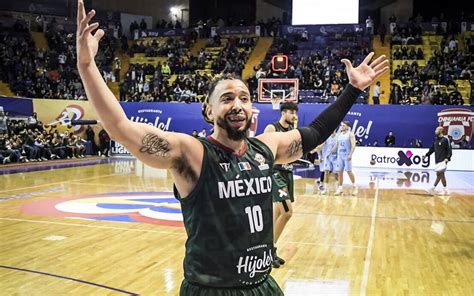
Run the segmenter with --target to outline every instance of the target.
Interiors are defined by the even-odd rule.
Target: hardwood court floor
[[[185,233],[183,227],[169,225],[180,213],[169,194],[157,194],[159,199],[152,199],[146,192],[171,192],[171,180],[161,172],[152,172],[137,166],[134,161],[126,160],[87,166],[55,169],[0,175],[0,295],[177,295],[182,278],[182,260],[184,252]],[[474,282],[474,173],[448,173],[448,181],[452,183],[453,193],[449,199],[426,196],[421,189],[434,181],[430,172],[406,172],[388,171],[376,173],[362,170],[355,170],[360,189],[358,196],[324,197],[315,193],[314,180],[306,178],[295,181],[297,201],[294,205],[294,214],[278,243],[280,256],[288,261],[282,268],[273,270],[272,274],[288,295],[472,295]]]

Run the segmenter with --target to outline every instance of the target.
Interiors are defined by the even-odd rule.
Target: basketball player
[[[329,183],[330,175],[336,171],[336,167],[337,155],[335,147],[337,144],[337,137],[336,130],[334,130],[330,137],[322,144],[321,150],[321,154],[320,169],[324,174],[323,186],[320,191],[321,195],[325,195],[329,194]]]
[[[451,146],[448,138],[444,136],[444,131],[443,127],[436,127],[435,132],[436,138],[429,150],[424,157],[425,160],[428,157],[434,152],[435,154],[435,170],[437,176],[433,187],[426,190],[428,194],[433,195],[438,193],[434,190],[441,180],[443,186],[443,190],[440,194],[445,196],[449,196],[449,192],[447,188],[447,183],[445,175],[445,172],[447,168],[447,163],[451,160],[452,152]]]
[[[274,225],[273,234],[274,244],[275,246],[284,228],[292,216],[293,211],[292,204],[294,201],[293,166],[290,164],[278,164],[273,167],[272,186],[272,192],[274,205],[273,208],[273,217]],[[290,102],[284,102],[280,107],[281,116],[279,121],[270,124],[265,128],[264,133],[279,132],[287,132],[293,130],[297,115],[298,108],[297,104]],[[277,256],[275,247],[275,259],[273,262],[273,267],[278,268],[285,263],[285,260]]]
[[[270,274],[273,257],[273,231],[271,185],[271,169],[274,164],[282,164],[294,161],[324,141],[337,126],[354,103],[358,95],[378,77],[388,70],[388,61],[382,56],[369,63],[374,54],[370,53],[358,67],[354,68],[348,59],[342,60],[346,67],[350,83],[338,99],[317,117],[309,126],[283,133],[264,133],[254,138],[247,138],[246,133],[251,123],[252,107],[249,89],[242,81],[229,74],[216,77],[209,86],[209,90],[204,109],[205,119],[214,123],[214,131],[206,138],[195,138],[186,134],[163,131],[150,125],[130,121],[116,99],[103,80],[94,60],[100,40],[105,32],[99,29],[93,34],[99,23],[88,24],[96,12],[85,13],[83,1],[78,0],[77,65],[87,96],[111,138],[119,142],[136,157],[146,164],[156,168],[169,169],[174,181],[175,196],[180,201],[187,235],[184,263],[184,278],[180,290],[180,295],[284,295]]]
[[[343,195],[343,172],[346,171],[349,176],[350,180],[352,184],[352,195],[358,195],[358,189],[355,183],[355,177],[352,171],[352,156],[355,149],[356,145],[355,135],[349,130],[350,122],[345,121],[340,124],[340,131],[337,137],[336,145],[331,152],[337,151],[336,168],[338,172],[338,187],[334,195]]]

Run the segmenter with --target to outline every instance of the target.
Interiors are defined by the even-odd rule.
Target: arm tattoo
[[[289,146],[287,150],[288,156],[292,156],[299,152],[302,148],[302,140],[300,139],[298,140],[294,140]]]
[[[160,157],[164,157],[164,158],[168,157],[169,152],[170,150],[170,146],[168,142],[164,138],[160,138],[158,135],[152,134],[148,134],[142,139],[142,143],[143,145],[139,150],[140,152],[145,153],[157,155]]]

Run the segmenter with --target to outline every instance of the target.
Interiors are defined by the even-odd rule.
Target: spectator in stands
[[[108,155],[110,147],[110,138],[107,132],[102,128],[99,133],[99,144],[100,148],[99,155],[102,155],[102,157],[106,157],[110,156]]]
[[[147,24],[143,18],[142,19],[139,26],[140,28],[140,30],[146,30],[147,28]]]
[[[373,32],[374,27],[374,23],[372,19],[371,20],[371,16],[368,16],[365,22],[366,22],[366,26],[367,34],[371,35],[375,32]]]
[[[374,87],[373,96],[373,103],[376,104],[380,104],[380,99],[379,101],[380,93],[380,81],[377,81]]]
[[[197,130],[193,130],[191,135],[195,138],[198,138],[199,137],[198,134]]]
[[[171,70],[167,62],[165,61],[163,64],[162,69],[161,67],[161,72],[163,76],[170,76],[171,74]]]
[[[456,87],[455,87],[453,91],[449,94],[449,104],[452,105],[463,105],[464,103],[462,96]]]
[[[388,147],[393,147],[395,144],[395,136],[394,136],[392,131],[389,131],[388,135],[385,138],[385,146]]]
[[[459,143],[459,148],[462,149],[470,149],[469,141],[467,139],[466,135],[462,135],[461,139]]]
[[[114,67],[114,83],[115,81],[119,82],[120,80],[121,62],[119,58],[117,57],[115,57],[114,60],[113,69]]]
[[[381,45],[384,46],[385,42],[385,37],[387,32],[387,28],[386,28],[385,24],[382,23],[379,27],[378,32],[378,33],[380,37]]]

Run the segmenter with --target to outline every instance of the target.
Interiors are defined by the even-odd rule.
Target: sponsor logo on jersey
[[[260,170],[267,170],[269,169],[269,165],[267,164],[265,159],[264,156],[257,152],[254,159],[261,164],[258,166]]]
[[[271,193],[272,183],[271,177],[262,177],[246,179],[226,181],[227,182],[218,182],[218,186],[219,198],[223,199],[239,197],[243,197],[265,193]]]
[[[226,172],[228,172],[230,168],[230,163],[219,163],[222,169]]]
[[[267,250],[269,251],[264,251],[262,257],[252,255],[242,256],[240,257],[237,265],[236,266],[238,274],[247,273],[249,278],[253,278],[256,273],[264,273],[268,271],[272,263],[273,259],[272,255],[271,250]]]
[[[240,171],[244,171],[251,170],[251,167],[249,163],[247,162],[239,162],[238,164]]]

